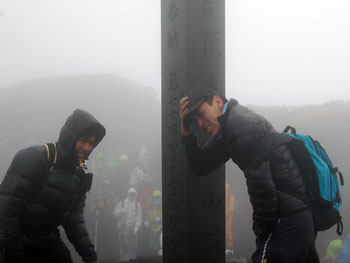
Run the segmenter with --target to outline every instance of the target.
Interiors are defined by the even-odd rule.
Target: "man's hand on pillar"
[[[186,121],[185,123],[184,118],[185,118],[188,111],[188,107],[187,109],[189,103],[188,101],[188,97],[183,97],[180,101],[180,116],[181,128],[181,132],[183,136],[187,136],[191,134],[192,132],[192,127],[191,129],[192,123],[191,121]]]

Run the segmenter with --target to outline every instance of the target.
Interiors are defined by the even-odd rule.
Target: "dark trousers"
[[[10,249],[6,249],[4,257],[6,263],[73,263],[72,258],[70,252],[60,237],[58,231],[53,233],[49,234],[50,236],[45,235],[45,236],[40,235],[36,236],[33,235],[29,238],[24,236],[22,246],[16,248]]]
[[[315,247],[315,232],[311,212],[307,208],[298,212],[281,218],[270,235],[266,240],[261,240],[257,239],[256,242],[257,248],[252,257],[253,262],[258,263],[319,263],[319,259]]]

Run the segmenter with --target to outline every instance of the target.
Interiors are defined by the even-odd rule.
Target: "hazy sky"
[[[300,104],[321,103],[331,100],[350,100],[350,0],[226,0],[226,92],[228,97],[236,97],[242,104]],[[30,79],[54,76],[101,73],[110,73],[126,77],[153,88],[160,94],[161,77],[160,8],[160,0],[0,0],[0,88]]]

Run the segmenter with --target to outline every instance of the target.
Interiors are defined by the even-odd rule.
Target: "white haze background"
[[[272,105],[283,105],[318,104],[333,100],[350,100],[349,86],[350,82],[350,0],[226,0],[226,92],[228,97],[235,97],[243,104]],[[160,99],[161,85],[160,0],[5,0],[0,0],[0,88],[32,79],[66,75],[109,73],[128,78],[154,89]]]

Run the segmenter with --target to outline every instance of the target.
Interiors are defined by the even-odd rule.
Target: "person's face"
[[[136,198],[136,193],[130,193],[128,194],[129,200],[135,200]]]
[[[200,129],[206,133],[211,136],[214,136],[218,134],[221,130],[222,126],[220,122],[219,122],[217,118],[222,115],[223,106],[223,102],[221,98],[218,96],[214,96],[211,106],[208,102],[203,102],[199,107],[194,113],[192,117],[192,118],[194,122]]]
[[[77,140],[75,148],[78,160],[82,162],[83,161],[87,158],[94,148],[96,143],[95,135],[92,136],[88,138],[81,137]]]

